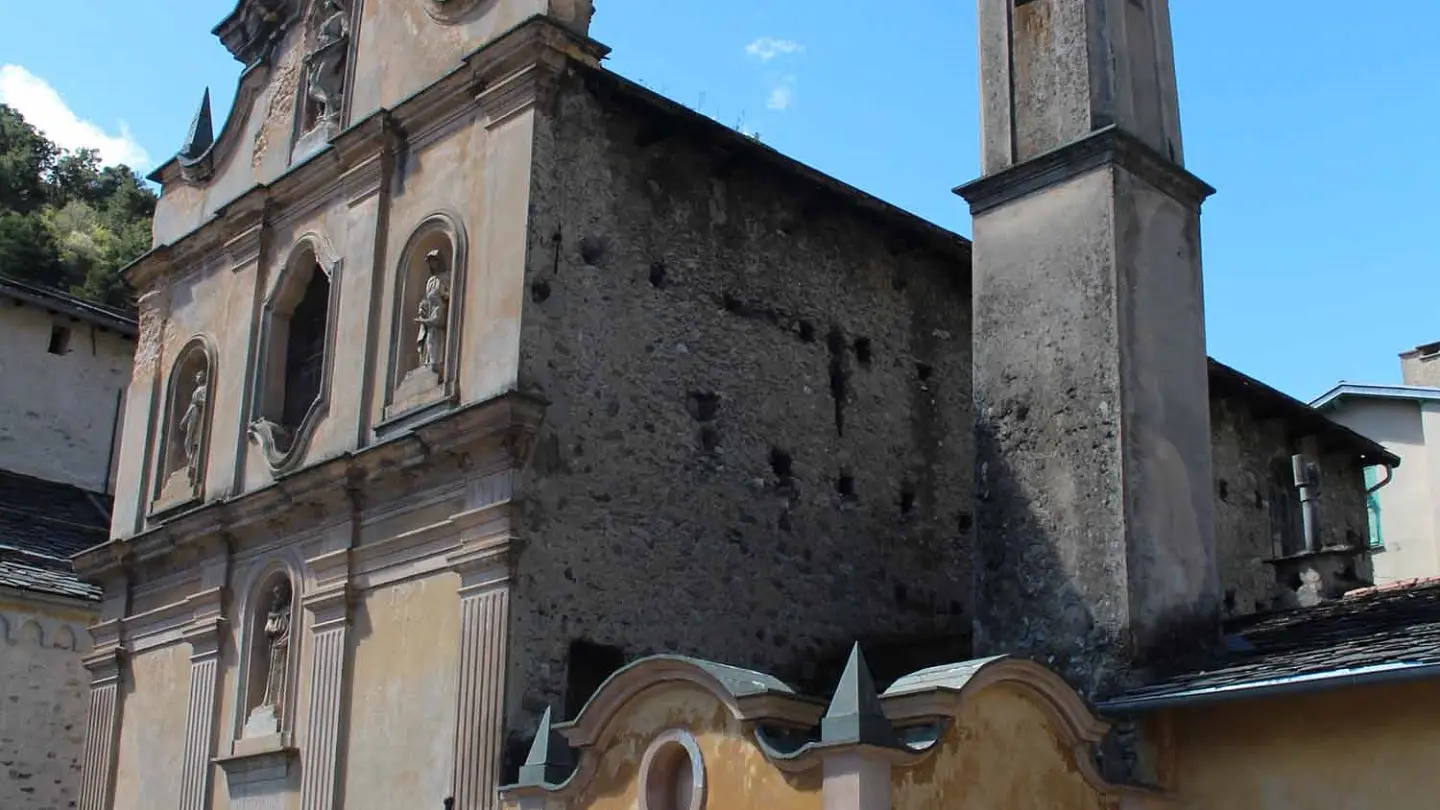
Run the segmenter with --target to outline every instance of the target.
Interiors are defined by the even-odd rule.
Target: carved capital
[[[102,650],[97,650],[82,658],[82,664],[91,674],[91,683],[92,689],[117,684],[125,658],[123,650],[117,646],[110,646]]]
[[[191,662],[215,658],[218,654],[227,622],[222,617],[215,616],[194,622],[183,629],[182,636],[191,646]]]
[[[302,599],[303,606],[313,614],[314,620],[312,624],[312,634],[318,634],[345,624],[348,619],[348,611],[353,591],[348,582],[340,582],[325,586],[306,594]]]

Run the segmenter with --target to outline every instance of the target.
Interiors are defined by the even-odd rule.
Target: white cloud
[[[15,108],[27,121],[63,149],[93,148],[97,150],[103,165],[125,164],[136,170],[149,166],[150,158],[145,149],[136,141],[123,121],[119,123],[119,135],[112,135],[93,122],[80,118],[47,82],[17,64],[0,65],[0,102]]]
[[[767,37],[760,37],[748,44],[745,49],[747,54],[762,61],[768,61],[778,56],[797,53],[803,50],[803,46],[794,41]]]
[[[785,77],[777,84],[771,88],[767,101],[767,108],[773,111],[783,111],[789,108],[793,101],[796,82],[796,77],[792,75]]]

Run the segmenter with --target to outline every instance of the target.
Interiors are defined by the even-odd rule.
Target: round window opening
[[[704,807],[705,791],[705,776],[702,757],[692,736],[679,730],[666,732],[653,741],[643,758],[641,769],[643,784],[641,810],[700,810]]]

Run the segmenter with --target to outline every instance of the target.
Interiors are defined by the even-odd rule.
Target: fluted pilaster
[[[338,775],[339,728],[341,723],[345,682],[345,657],[349,624],[349,586],[342,580],[305,597],[304,604],[314,617],[311,627],[312,654],[309,675],[310,697],[302,748],[303,775],[300,806],[301,810],[330,810],[334,807]]]
[[[451,560],[462,581],[459,590],[461,613],[458,692],[455,744],[454,807],[458,810],[492,810],[499,806],[497,793],[504,729],[504,697],[509,598],[508,533],[470,543]]]
[[[212,767],[215,751],[214,723],[217,710],[216,693],[218,673],[218,655],[222,626],[222,620],[214,619],[203,624],[190,628],[186,634],[192,648],[189,695],[184,754],[181,776],[180,810],[206,810],[209,804]]]
[[[116,760],[116,749],[121,707],[118,687],[122,668],[121,651],[116,647],[110,647],[85,658],[84,665],[91,673],[91,686],[78,805],[79,810],[109,810],[112,798]]]

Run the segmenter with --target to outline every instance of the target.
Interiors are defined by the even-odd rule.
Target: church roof
[[[1204,669],[1177,675],[1100,703],[1100,710],[1110,712],[1138,712],[1213,701],[1304,692],[1341,686],[1440,677],[1440,581],[1429,581],[1414,585],[1363,589],[1323,605],[1256,615],[1227,623],[1227,650],[1222,662]]]
[[[99,588],[80,580],[69,560],[73,554],[104,542],[107,538],[109,498],[76,487],[0,470],[0,586],[89,600],[99,599]]]

